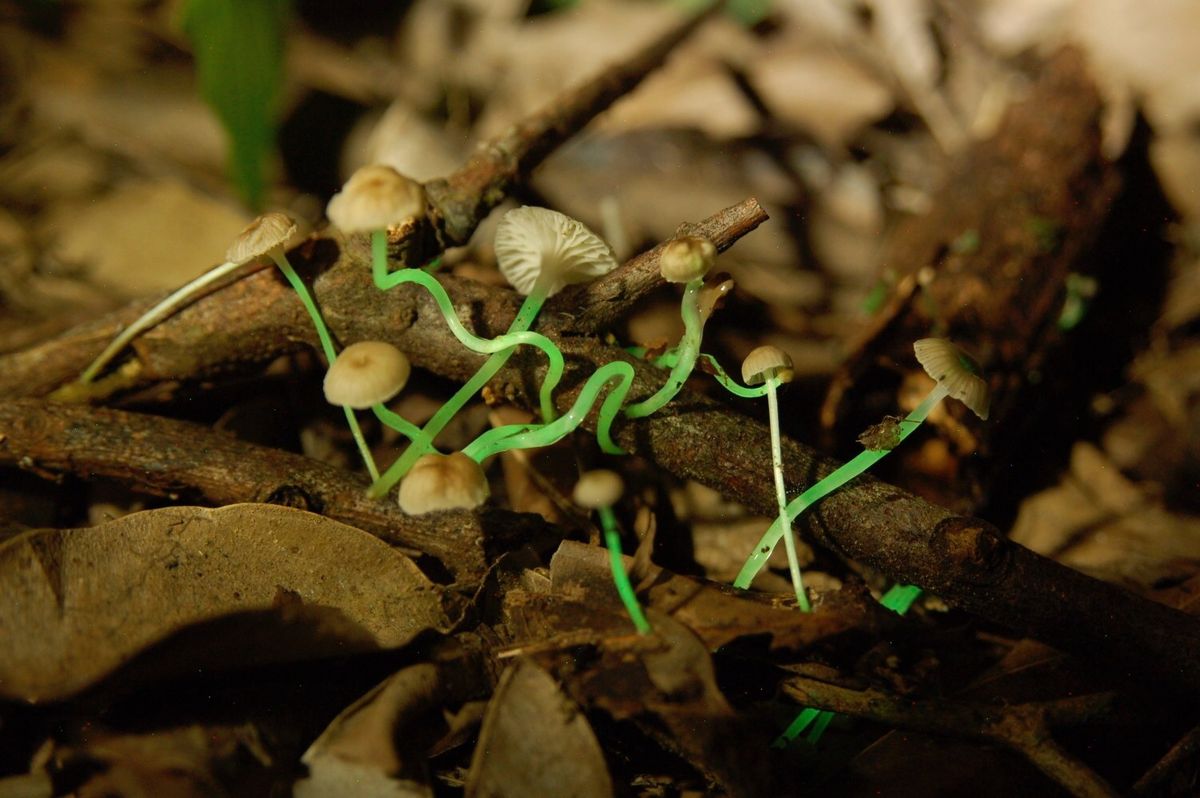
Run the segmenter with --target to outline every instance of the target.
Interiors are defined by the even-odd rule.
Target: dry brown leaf
[[[134,181],[121,186],[104,198],[80,205],[63,205],[51,213],[44,226],[55,238],[51,256],[60,263],[85,269],[93,282],[110,292],[128,296],[138,296],[178,287],[223,260],[225,250],[249,219],[231,205],[217,201],[182,182],[171,179],[158,181]]]
[[[196,623],[221,619],[224,649],[207,646],[175,646],[174,656],[203,658],[208,668],[221,666],[215,659],[228,655],[233,666],[401,646],[425,629],[449,626],[439,592],[409,559],[368,533],[304,511],[272,505],[245,504],[216,509],[177,507],[140,512],[95,528],[30,532],[0,546],[0,592],[7,598],[0,608],[0,692],[4,695],[29,701],[46,701],[70,696],[96,682],[150,646]],[[257,646],[237,637],[237,613],[255,615],[257,621],[302,619],[287,635],[308,643],[295,649],[278,640]],[[272,640],[262,628],[251,630]]]
[[[500,798],[545,795],[567,795],[582,798],[602,798],[613,795],[613,786],[600,745],[586,718],[547,672],[527,658],[518,658],[505,672],[488,707],[466,784],[467,798]]]

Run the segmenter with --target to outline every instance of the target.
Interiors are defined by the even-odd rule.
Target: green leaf
[[[289,0],[187,0],[178,17],[178,25],[192,41],[200,93],[218,116],[229,137],[229,173],[236,189],[246,203],[256,209],[260,207],[265,187],[265,174],[268,157],[273,150],[283,77],[283,61],[286,29],[290,14]]]

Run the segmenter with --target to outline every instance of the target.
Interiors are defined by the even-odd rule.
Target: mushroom
[[[772,463],[779,516],[777,523],[785,527],[784,537],[791,577],[796,597],[801,611],[808,612],[811,608],[802,581],[800,566],[791,524],[787,519],[787,500],[783,475],[777,394],[778,385],[791,382],[794,377],[794,368],[790,356],[779,348],[767,345],[752,350],[743,362],[742,373],[743,381],[749,385],[766,384],[768,401],[771,442]]]
[[[861,474],[885,456],[916,429],[940,401],[947,396],[958,399],[982,419],[987,420],[990,403],[990,392],[977,361],[964,350],[948,340],[931,338],[917,341],[913,346],[918,360],[937,384],[919,405],[902,420],[876,425],[865,438],[873,448],[867,448],[854,458],[803,492],[786,507],[786,515],[777,520],[764,535],[744,565],[734,583],[735,587],[747,588],[766,562],[785,529],[805,510]],[[877,427],[885,426],[889,428],[881,431]]]
[[[582,223],[562,213],[541,207],[524,206],[505,213],[496,229],[494,249],[499,269],[515,290],[527,297],[526,305],[536,305],[524,329],[528,328],[544,300],[568,285],[587,281],[615,269],[618,264],[610,247]]]
[[[422,219],[426,214],[426,196],[422,185],[385,164],[373,164],[361,168],[353,174],[343,187],[328,203],[326,213],[331,222],[347,234],[366,232],[370,234],[372,250],[372,275],[379,290],[387,290],[401,281],[395,274],[389,274],[387,259],[387,227],[409,219]]]
[[[409,378],[411,368],[408,358],[394,345],[380,341],[361,341],[346,347],[341,354],[330,366],[325,376],[323,386],[326,399],[332,404],[355,409],[366,409],[389,400],[401,391]]]
[[[685,327],[683,338],[672,356],[675,360],[671,373],[666,383],[652,396],[625,409],[625,415],[630,418],[639,418],[653,414],[678,394],[692,371],[700,351],[704,325],[712,310],[702,311],[700,302],[704,291],[704,276],[714,264],[717,252],[715,244],[706,238],[694,236],[681,236],[665,245],[659,259],[660,272],[666,281],[686,283],[681,306],[681,313]]]
[[[928,375],[936,381],[937,385],[918,407],[929,406],[920,420],[944,397],[958,399],[982,420],[987,420],[990,406],[990,393],[987,383],[981,376],[982,370],[977,361],[960,347],[946,339],[936,338],[919,339],[914,345],[916,358]]]
[[[620,534],[612,507],[620,498],[624,490],[623,482],[617,473],[606,469],[597,469],[584,473],[574,488],[573,499],[579,507],[596,511],[600,518],[610,556],[610,562],[617,591],[633,623],[639,634],[649,634],[652,629],[644,614],[624,566],[621,548]]]
[[[429,452],[419,457],[401,483],[398,498],[400,508],[409,515],[417,515],[441,510],[477,508],[486,501],[490,493],[486,476],[478,463],[460,452],[445,455],[437,452]]]
[[[660,273],[666,281],[674,283],[687,283],[704,277],[714,264],[717,253],[716,247],[710,239],[698,236],[681,236],[667,243],[660,255]]]

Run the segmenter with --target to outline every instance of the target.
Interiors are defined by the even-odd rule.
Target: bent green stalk
[[[784,533],[784,524],[791,525],[800,514],[820,500],[858,476],[889,453],[890,449],[880,450],[866,450],[811,487],[787,505],[785,517],[776,520],[767,531],[743,566],[734,583],[735,587],[747,589],[755,577],[765,565],[773,550]],[[932,408],[948,394],[940,382],[923,401],[905,419],[898,423],[897,444],[902,441],[925,420]]]
[[[415,283],[426,289],[434,300],[454,336],[468,348],[478,353],[493,354],[520,345],[529,345],[539,348],[546,354],[548,361],[547,373],[540,390],[540,407],[544,422],[553,421],[555,413],[552,395],[561,379],[565,366],[564,358],[556,345],[543,335],[533,332],[510,332],[493,339],[481,338],[468,331],[459,319],[445,288],[429,273],[418,269],[406,269],[387,275],[386,281],[389,288],[404,283]]]
[[[769,393],[769,386],[765,382],[762,386],[752,387],[743,386],[731,378],[715,358],[711,355],[702,353],[699,357],[705,361],[712,370],[712,375],[725,389],[738,396],[745,398],[760,398]]]
[[[639,418],[648,416],[660,409],[678,394],[692,371],[699,353],[704,326],[698,303],[700,292],[704,285],[703,278],[687,283],[681,305],[681,314],[686,328],[678,350],[677,359],[666,384],[652,396],[645,400],[627,407],[624,412],[628,418]]]
[[[615,361],[598,369],[590,376],[570,410],[552,423],[541,425],[509,425],[491,430],[481,435],[462,451],[478,463],[493,455],[507,450],[543,447],[557,442],[579,426],[595,404],[600,393],[610,381],[616,384],[602,402],[597,427],[597,440],[605,452],[615,454],[625,453],[611,440],[611,427],[632,384],[634,373],[633,366],[623,361]]]
[[[455,393],[453,397],[440,408],[422,429],[423,440],[413,442],[389,468],[368,488],[368,496],[379,499],[404,476],[419,457],[431,449],[433,441],[437,435],[454,416],[503,366],[516,350],[511,346],[491,355],[477,373]],[[509,329],[507,334],[526,332],[536,318],[547,296],[551,278],[544,274],[539,277],[532,290],[523,303]],[[388,281],[394,277],[384,276],[385,289]],[[379,272],[376,267],[376,280],[379,285]],[[383,266],[386,271],[386,258]],[[397,271],[396,275],[406,274]],[[383,252],[386,257],[386,245]]]
[[[331,364],[336,360],[337,354],[327,327],[307,287],[294,270],[281,250],[269,254],[296,292],[306,309],[314,325],[327,360]],[[344,412],[361,455],[373,480],[378,480],[379,474],[374,459],[366,442],[353,410],[348,407],[343,407]]]
[[[645,616],[624,566],[622,554],[620,536],[614,513],[610,507],[602,506],[597,511],[601,519],[606,545],[609,551],[614,582],[618,593],[638,633],[642,635],[649,634],[652,628]]]

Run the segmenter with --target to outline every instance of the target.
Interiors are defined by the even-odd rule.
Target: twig
[[[1049,777],[1077,797],[1110,798],[1118,794],[1104,779],[1061,749],[1051,737],[1051,726],[1078,725],[1094,719],[1104,718],[1111,712],[1114,696],[1110,692],[1049,701],[1006,706],[934,699],[909,699],[872,689],[860,691],[794,676],[780,684],[783,692],[804,706],[866,718],[898,728],[1002,744],[1020,753]]]
[[[1197,766],[1197,754],[1200,750],[1200,725],[1189,730],[1170,750],[1167,754],[1140,778],[1133,786],[1131,792],[1137,796],[1149,796],[1165,793],[1165,788],[1169,781],[1177,772],[1186,768],[1191,768],[1194,776]]]

